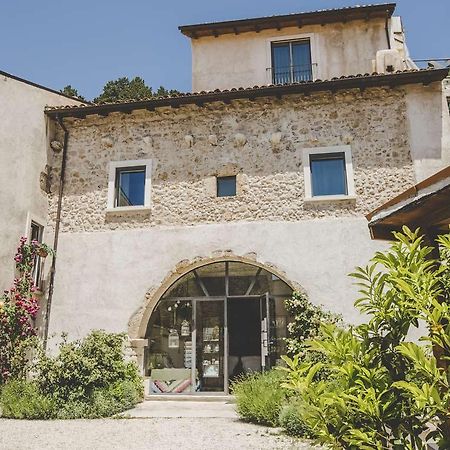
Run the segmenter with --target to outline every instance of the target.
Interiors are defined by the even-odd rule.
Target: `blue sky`
[[[79,0],[72,2],[57,0],[1,0],[0,19],[0,69],[58,90],[69,83],[77,88],[81,94],[88,98],[98,95],[106,81],[123,76],[142,76],[147,84],[155,88],[161,85],[183,91],[189,91],[191,87],[189,39],[179,33],[177,26],[184,24],[253,17],[363,4],[363,0],[190,0],[159,1],[143,0]],[[407,33],[409,47],[413,58],[450,57],[450,0],[397,0],[397,14],[402,16]]]

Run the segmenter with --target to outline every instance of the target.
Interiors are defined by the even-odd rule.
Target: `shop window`
[[[145,207],[150,207],[151,167],[151,160],[141,160],[136,161],[110,162],[110,173],[108,191],[108,209],[129,210],[137,209]]]
[[[354,196],[354,187],[351,151],[350,146],[339,146],[337,147],[314,148],[305,150],[304,160],[305,194],[306,199],[318,200],[323,199],[347,199]]]
[[[225,177],[217,177],[217,197],[221,197],[236,196],[237,189],[236,188],[236,176],[229,176]]]

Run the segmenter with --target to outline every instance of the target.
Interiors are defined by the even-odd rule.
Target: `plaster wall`
[[[406,97],[408,133],[410,137],[410,149],[417,182],[424,180],[450,164],[450,118],[443,83],[434,83],[426,87],[420,85],[410,86]]]
[[[337,219],[317,219],[293,223],[273,222],[236,223],[203,225],[188,227],[160,227],[147,229],[81,233],[62,233],[59,245],[57,276],[50,326],[50,333],[68,332],[70,338],[80,338],[94,328],[102,328],[112,332],[130,332],[130,323],[144,316],[143,305],[147,304],[146,294],[159,288],[170,272],[174,271],[181,261],[214,257],[215,254],[223,252],[240,257],[247,257],[284,273],[286,279],[301,286],[314,304],[322,304],[327,308],[343,314],[348,323],[357,323],[361,317],[352,305],[358,293],[347,275],[358,265],[366,264],[375,251],[385,248],[386,244],[370,240],[365,218],[341,218]],[[131,338],[139,338],[138,323],[132,328]]]
[[[46,193],[40,189],[40,173],[45,170],[47,162],[47,149],[50,132],[44,113],[44,107],[48,105],[79,104],[68,98],[0,74],[0,212],[0,291],[9,288],[14,276],[14,265],[13,258],[20,236],[27,235],[30,219],[36,220],[42,225],[46,225],[48,204]]]
[[[372,63],[378,50],[387,49],[388,45],[384,19],[373,19],[369,21],[360,20],[343,23],[336,23],[323,25],[311,25],[300,28],[290,27],[279,30],[264,30],[258,33],[248,32],[237,35],[227,34],[216,37],[203,37],[191,40],[192,50],[192,68],[193,92],[198,91],[271,84],[271,60],[270,41],[277,40],[309,38],[311,42],[313,73],[315,79],[328,79],[345,75],[374,72]]]

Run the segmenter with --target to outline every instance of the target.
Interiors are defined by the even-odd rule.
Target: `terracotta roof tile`
[[[106,103],[81,105],[76,107],[70,105],[53,107],[48,105],[45,110],[46,114],[50,116],[73,117],[97,114],[104,112],[124,111],[128,112],[137,109],[152,109],[165,106],[178,106],[182,104],[200,104],[218,101],[239,99],[297,94],[308,92],[372,87],[385,85],[389,86],[420,83],[428,84],[435,81],[442,81],[449,73],[448,69],[412,69],[389,74],[371,73],[335,77],[329,80],[318,80],[304,81],[286,84],[276,84],[248,87],[235,87],[228,89],[175,94],[170,96],[164,96],[148,98],[132,101],[122,101]]]

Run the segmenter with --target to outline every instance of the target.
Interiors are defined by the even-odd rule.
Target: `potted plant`
[[[38,249],[37,247],[37,252],[38,256],[43,257],[41,258],[46,258],[48,255],[53,253],[53,250],[48,245],[44,243],[40,243]]]

